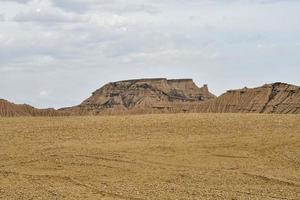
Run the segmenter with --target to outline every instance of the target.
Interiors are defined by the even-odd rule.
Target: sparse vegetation
[[[300,153],[299,149],[300,137],[300,115],[217,114],[171,114],[169,115],[147,115],[96,117],[11,118],[0,118],[0,199],[158,199],[299,199],[300,173]]]

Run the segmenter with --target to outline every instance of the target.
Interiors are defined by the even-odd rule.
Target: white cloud
[[[24,4],[29,2],[30,1],[32,0],[0,0],[0,4],[2,2],[13,2],[20,3]]]
[[[199,84],[209,83],[218,94],[227,89],[247,85],[271,81],[299,82],[296,74],[300,74],[299,67],[300,59],[298,55],[300,36],[300,2],[291,0],[280,1],[262,0],[141,0],[134,1],[118,0],[59,0],[0,1],[0,12],[4,21],[0,21],[0,69],[1,73],[0,86],[0,97],[25,101],[39,106],[52,107],[68,106],[79,103],[95,89],[106,82],[120,79],[162,76],[173,78],[188,77],[194,78]],[[48,91],[48,98],[38,98],[41,91]],[[277,76],[275,72],[279,71],[284,66],[287,70]],[[272,71],[272,74],[261,77],[260,73]],[[15,82],[21,83],[16,86]]]
[[[49,92],[48,92],[44,90],[42,90],[41,92],[40,90],[39,97],[44,98],[49,96]]]
[[[13,19],[14,21],[19,22],[33,22],[52,23],[58,23],[77,22],[82,22],[85,20],[84,17],[77,15],[69,13],[62,12],[61,10],[52,8],[46,8],[44,9],[38,8],[24,12],[21,12],[16,15]]]
[[[155,14],[159,12],[160,12],[159,8],[154,4],[146,0],[129,1],[123,0],[62,0],[64,1],[58,0],[52,0],[53,4],[57,7],[58,7],[67,11],[72,11],[81,13],[86,12],[96,11],[97,12],[111,12],[120,14],[121,13],[126,13],[139,12],[151,14]]]

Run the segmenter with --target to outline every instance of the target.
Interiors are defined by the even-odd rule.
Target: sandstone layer
[[[204,112],[227,113],[266,113],[289,114],[296,114],[300,113],[300,87],[293,85],[277,82],[279,83],[267,84],[261,87],[253,88],[246,88],[235,90],[230,90],[225,93],[217,98],[211,101],[205,102],[199,106],[198,112]]]
[[[37,109],[29,105],[23,104],[21,105],[12,103],[6,100],[2,99],[0,99],[0,116],[3,117],[8,117],[27,116],[56,116],[67,115],[67,113],[61,112],[54,109]]]
[[[192,79],[181,79],[169,80],[162,78],[156,79],[147,79],[129,80],[110,83],[93,92],[92,96],[87,99],[78,106],[60,109],[63,111],[67,111],[73,114],[82,115],[120,114],[134,114],[157,113],[187,112],[191,112],[198,104],[216,98],[214,95],[209,92],[207,85],[205,85],[201,88],[197,87]]]
[[[73,115],[100,115],[123,114],[138,114],[161,113],[198,112],[227,113],[265,113],[288,114],[300,114],[300,87],[298,86],[278,82],[271,84],[266,84],[260,87],[254,88],[246,88],[234,90],[230,90],[218,97],[215,96],[209,92],[207,84],[200,88],[190,79],[182,79],[170,80],[162,78],[156,79],[142,79],[121,81],[109,83],[92,93],[90,97],[77,106],[57,110],[53,109],[38,109],[26,104],[20,105],[14,104],[4,100],[0,100],[0,116],[50,116]]]

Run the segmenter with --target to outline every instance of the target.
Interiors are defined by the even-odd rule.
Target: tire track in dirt
[[[18,166],[23,165],[26,164],[24,165],[37,162],[46,161],[48,160],[42,159],[33,159],[31,160],[18,162],[16,163],[4,165],[0,165],[1,168],[5,167]]]
[[[109,158],[100,156],[96,156],[84,155],[76,155],[74,156],[81,157],[92,158],[94,159],[107,161],[120,162],[134,164],[136,164],[136,162],[132,161],[125,160],[113,158]]]
[[[281,179],[272,177],[268,177],[263,175],[255,174],[244,172],[242,172],[242,174],[253,178],[261,179],[266,181],[270,181],[275,183],[282,184],[286,185],[299,187],[300,185],[300,184],[294,182]]]
[[[210,156],[218,157],[229,158],[236,158],[241,159],[239,158],[250,159],[256,159],[254,158],[243,156],[228,155],[222,154],[210,154]]]
[[[257,196],[270,198],[275,199],[291,200],[295,200],[295,199],[283,197],[279,196],[267,195],[255,193],[243,191],[229,190],[224,190],[215,188],[211,188],[211,189],[216,191],[227,192],[238,193],[247,195],[252,196]]]
[[[74,178],[67,176],[54,175],[40,174],[33,174],[23,173],[11,171],[0,170],[0,174],[9,175],[14,175],[26,177],[31,179],[37,177],[49,179],[57,179],[64,180],[78,186],[85,187],[83,188],[89,189],[103,196],[107,196],[119,198],[127,200],[144,200],[143,198],[137,197],[127,196],[115,193],[104,191],[99,189],[95,186],[91,184],[84,183]]]

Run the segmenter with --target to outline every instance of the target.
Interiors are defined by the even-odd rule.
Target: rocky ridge
[[[272,84],[266,84],[261,87],[253,88],[246,88],[235,90],[230,90],[225,93],[217,98],[211,101],[206,102],[200,105],[197,111],[200,112],[228,113],[266,113],[289,114],[296,114],[300,113],[300,87],[284,83],[277,82]]]
[[[68,115],[67,113],[56,111],[58,110],[52,109],[38,109],[33,107],[29,105],[24,104],[20,105],[21,104],[15,104],[3,99],[0,99],[0,116],[3,117],[9,117],[28,116],[59,116]]]
[[[148,79],[128,80],[109,83],[94,92],[91,97],[90,97],[77,106],[68,108],[63,108],[62,110],[73,114],[82,115],[116,114],[130,114],[161,113],[184,112],[190,112],[192,107],[197,104],[216,98],[214,95],[209,92],[207,85],[205,85],[201,88],[197,87],[192,79],[174,79],[170,80],[163,78],[158,78],[156,79]]]
[[[156,79],[148,79],[128,80],[109,83],[92,93],[90,97],[77,106],[57,110],[53,109],[38,109],[26,104],[21,105],[12,103],[6,100],[0,99],[0,116],[51,116],[74,115],[100,115],[123,114],[138,114],[161,113],[193,112],[206,113],[265,113],[288,114],[300,114],[300,87],[298,86],[279,82],[271,84],[266,84],[260,87],[252,88],[246,88],[234,90],[230,90],[218,97],[215,96],[209,92],[207,84],[200,88],[190,79],[176,79],[170,80],[162,78]]]

